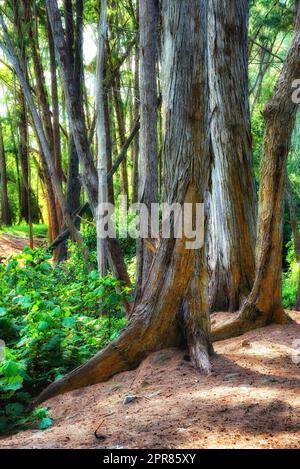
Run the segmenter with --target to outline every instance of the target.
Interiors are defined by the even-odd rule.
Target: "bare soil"
[[[185,352],[171,349],[152,354],[134,371],[123,373],[105,383],[78,390],[52,399],[46,403],[55,422],[53,426],[45,431],[30,430],[0,440],[0,448],[188,448],[300,448],[300,345],[294,341],[300,340],[300,313],[289,312],[295,323],[285,326],[273,325],[241,336],[215,344],[216,355],[213,359],[213,372],[207,377],[198,373],[186,359]],[[138,397],[127,405],[123,403],[128,394]],[[218,314],[217,320],[228,318],[228,314]],[[94,433],[97,428],[100,439],[96,439]]]
[[[24,248],[29,246],[29,242],[28,238],[20,237],[9,234],[0,235],[0,262],[3,261],[12,255],[20,253]],[[35,239],[34,242],[34,246],[37,247],[42,244],[43,240]]]

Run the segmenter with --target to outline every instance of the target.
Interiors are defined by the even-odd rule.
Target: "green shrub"
[[[291,240],[287,246],[288,249],[287,260],[289,264],[289,268],[288,271],[283,273],[283,281],[282,290],[283,306],[286,308],[293,308],[297,300],[299,280],[300,274],[300,264],[296,262],[294,248],[294,244]]]
[[[128,296],[128,290],[122,288],[118,281],[110,275],[101,279],[96,271],[87,273],[76,248],[71,248],[72,254],[69,261],[55,267],[50,261],[50,256],[41,249],[35,250],[25,249],[23,253],[10,259],[7,265],[0,265],[0,339],[5,340],[5,357],[0,364],[0,432],[23,427],[39,420],[42,427],[46,428],[50,421],[46,413],[26,414],[26,406],[30,399],[48,384],[83,363],[117,336],[126,323],[122,300]]]

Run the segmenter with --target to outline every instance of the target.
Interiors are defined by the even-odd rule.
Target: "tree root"
[[[211,372],[211,363],[209,354],[207,348],[200,342],[198,342],[198,343],[194,345],[189,347],[189,351],[191,359],[191,361],[194,367],[205,374],[209,375]]]
[[[223,325],[213,328],[211,333],[213,342],[224,340],[242,335],[247,332],[273,324],[287,324],[292,322],[292,320],[285,312],[282,308],[276,308],[272,313],[266,314],[260,311],[254,306],[249,304],[245,304],[242,309],[242,310],[237,318],[233,320],[226,321]]]

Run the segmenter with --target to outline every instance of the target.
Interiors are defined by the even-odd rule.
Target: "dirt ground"
[[[23,250],[27,246],[29,246],[29,240],[26,238],[10,235],[12,234],[6,234],[4,235],[0,235],[0,262],[8,258],[10,255],[17,254]],[[35,247],[39,246],[43,241],[41,240],[35,239],[34,242]]]
[[[54,419],[54,426],[45,431],[31,430],[0,440],[1,448],[178,448],[300,448],[300,345],[294,341],[300,340],[300,313],[291,313],[295,323],[287,326],[272,326],[248,333],[243,336],[214,344],[216,355],[213,361],[213,373],[208,377],[200,375],[186,359],[184,352],[170,349],[153,354],[144,361],[137,370],[118,375],[106,383],[75,391],[52,399],[47,404]],[[129,395],[137,396],[133,402],[124,405],[124,399]],[[98,426],[100,439],[96,439],[94,433]],[[223,313],[222,319],[229,316]]]

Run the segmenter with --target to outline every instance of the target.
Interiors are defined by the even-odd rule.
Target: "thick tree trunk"
[[[1,212],[0,223],[3,223],[5,225],[11,225],[12,221],[11,213],[9,205],[8,196],[7,182],[6,159],[4,144],[3,137],[2,124],[0,119],[0,174],[1,196]]]
[[[210,102],[211,122],[211,142],[213,157],[210,204],[209,243],[208,259],[210,272],[209,293],[209,305],[211,311],[237,311],[250,292],[254,281],[255,267],[254,251],[256,232],[256,199],[252,155],[248,94],[248,62],[247,58],[248,40],[248,0],[242,0],[213,0],[209,2],[208,30]]]
[[[203,272],[203,258],[196,249],[186,249],[186,238],[177,239],[163,239],[155,257],[140,302],[135,307],[129,323],[119,338],[84,365],[48,387],[37,399],[36,404],[55,395],[80,387],[106,380],[116,373],[136,367],[151,352],[170,346],[178,345],[182,340],[183,332],[177,319],[184,303],[188,305],[185,321],[190,351],[195,363],[207,365],[207,355],[211,346],[202,337],[199,327],[203,322],[207,331],[207,311],[203,310],[198,299],[199,289],[193,286],[192,279],[197,259],[199,260],[199,272]],[[164,105],[166,128],[164,154],[169,176],[169,203],[191,203],[194,209],[196,203],[204,202],[204,193],[207,187],[210,164],[208,145],[208,119],[206,65],[206,25],[207,15],[206,0],[163,0],[164,37],[165,51]],[[205,296],[205,288],[201,292]]]
[[[213,339],[219,340],[242,333],[247,330],[263,326],[273,322],[285,323],[288,319],[283,310],[281,301],[282,249],[283,234],[282,229],[284,191],[286,180],[286,168],[292,133],[295,122],[297,106],[292,99],[292,82],[300,76],[300,7],[298,7],[298,13],[294,38],[273,93],[273,97],[265,107],[264,116],[266,125],[261,173],[256,254],[256,272],[254,285],[250,294],[245,302],[237,319],[224,325],[213,332]]]
[[[157,111],[157,61],[158,35],[159,5],[157,0],[150,0],[146,2],[139,0],[140,47],[140,121],[141,123],[139,149],[140,149],[139,168],[139,202],[147,206],[149,213],[151,213],[151,203],[158,203],[158,149],[157,126],[158,122]],[[137,263],[136,286],[136,301],[140,298],[141,293],[146,281],[153,258],[153,253],[148,246],[149,241],[152,245],[155,240],[146,240],[141,238],[137,240]],[[151,225],[151,220],[149,220],[149,229]]]

